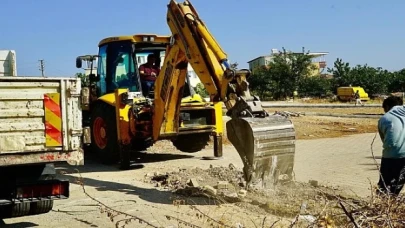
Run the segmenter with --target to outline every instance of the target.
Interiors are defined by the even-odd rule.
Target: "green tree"
[[[197,83],[196,87],[194,88],[195,92],[201,96],[201,97],[205,98],[209,97],[209,94],[204,86],[204,84],[200,82],[201,83]],[[236,62],[230,64],[230,67],[234,69],[237,69],[238,63]]]
[[[204,98],[209,97],[209,95],[207,91],[202,83],[198,83],[195,88],[195,92],[200,95],[200,96]]]
[[[267,67],[260,67],[251,78],[250,81],[252,91],[253,91],[263,98],[263,95],[271,95],[275,99],[286,98],[292,96],[294,91],[297,89],[300,80],[309,76],[314,68],[312,64],[311,56],[303,49],[302,53],[295,53],[288,51],[284,49],[277,54],[275,54],[272,60]]]
[[[262,68],[260,69],[259,69],[248,79],[250,88],[252,92],[253,93],[259,96],[261,100],[266,100],[273,97],[273,91],[274,91],[276,87],[276,82],[268,75],[270,75],[268,69]]]
[[[334,75],[333,82],[331,86],[333,92],[336,92],[337,88],[341,86],[360,86],[364,88],[367,93],[371,96],[378,94],[383,94],[388,92],[389,88],[390,81],[392,81],[392,73],[379,67],[375,68],[368,65],[357,65],[354,67],[350,67],[349,63],[345,62],[338,58],[334,63],[334,68],[329,68],[328,71]]]
[[[357,85],[363,87],[370,96],[378,94],[383,94],[387,92],[388,79],[389,79],[391,73],[379,67],[377,68],[371,67],[366,64],[364,65],[358,65],[351,69],[351,73],[353,80],[352,84]]]
[[[89,79],[88,75],[87,77],[84,73],[76,73],[75,75],[76,77],[81,79],[81,85],[84,86],[89,86],[90,84]]]
[[[339,58],[338,57],[334,63],[334,67],[332,68],[328,68],[327,71],[332,74],[333,74],[333,80],[331,86],[333,87],[331,88],[333,92],[336,92],[337,88],[341,86],[348,86],[353,83],[351,82],[353,81],[350,74],[351,68],[349,63],[345,62],[343,62],[343,60]]]
[[[300,80],[298,88],[298,91],[299,95],[304,96],[313,96],[320,97],[329,95],[332,93],[331,88],[332,82],[331,80],[324,77],[318,76],[314,76],[310,77],[306,77]]]
[[[394,72],[391,73],[390,77],[388,77],[387,88],[388,92],[404,92],[405,90],[405,69],[404,69]]]

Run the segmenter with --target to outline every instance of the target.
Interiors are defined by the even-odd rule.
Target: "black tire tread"
[[[30,214],[30,203],[16,203],[18,204],[14,204],[10,207],[11,211],[11,217],[20,217],[25,216]]]
[[[198,152],[202,150],[207,146],[209,141],[210,141],[210,134],[208,133],[197,133],[195,134],[190,134],[180,135],[175,139],[172,140],[172,144],[179,150],[183,152],[190,153],[194,153]]]
[[[43,201],[35,202],[31,203],[31,212],[29,212],[33,215],[42,214],[47,213],[52,210],[53,206],[53,200],[45,200],[47,201]]]

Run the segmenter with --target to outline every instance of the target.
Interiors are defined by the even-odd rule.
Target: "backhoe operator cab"
[[[102,40],[99,44],[97,75],[97,96],[100,97],[106,94],[112,93],[119,88],[128,88],[131,93],[139,95],[142,94],[142,85],[139,73],[139,66],[144,63],[142,60],[143,54],[152,54],[156,56],[160,56],[166,51],[166,39],[163,38],[154,42],[141,42],[142,36],[130,36],[128,37],[113,37]],[[160,58],[156,58],[155,66],[160,66]]]
[[[141,65],[146,63],[148,56],[154,55],[154,67],[160,70],[166,54],[166,48],[170,45],[171,37],[145,34],[140,35],[111,37],[100,40],[97,58],[97,73],[89,75],[90,87],[82,89],[89,95],[84,96],[87,100],[81,102],[88,107],[83,109],[83,117],[88,119],[83,121],[83,125],[89,125],[91,137],[90,151],[96,153],[104,164],[112,164],[120,160],[123,166],[128,166],[129,155],[123,154],[121,142],[123,137],[129,140],[133,151],[142,151],[153,145],[152,134],[152,124],[154,89],[146,90],[139,69]],[[170,139],[175,147],[181,151],[190,153],[202,150],[209,143],[210,135],[214,134],[216,110],[212,105],[207,105],[199,95],[195,93],[189,82],[189,78],[187,76],[182,95],[180,117],[179,123],[181,126],[178,134],[162,135],[161,138]],[[116,98],[125,92],[127,100],[133,100],[133,104],[128,104],[124,111],[115,109]],[[89,55],[76,57],[76,68],[82,68],[82,60],[88,60]],[[222,148],[216,147],[216,154],[222,154]],[[217,108],[222,119],[222,106]],[[127,118],[131,114],[133,114],[131,121]],[[116,114],[120,112],[125,112],[125,114]],[[125,116],[123,121],[121,115]]]
[[[90,75],[90,81],[96,84],[97,97],[112,93],[119,88],[128,88],[131,94],[137,96],[142,95],[153,99],[153,88],[149,91],[145,91],[139,69],[141,65],[146,63],[149,56],[153,56],[155,60],[154,66],[160,69],[166,53],[166,48],[170,41],[170,36],[142,35],[135,35],[133,36],[110,37],[100,40],[99,47],[97,71],[96,75]],[[187,78],[185,95],[188,96],[194,92]],[[76,60],[76,67],[81,68],[85,56],[79,56]],[[200,100],[197,95],[194,99]]]

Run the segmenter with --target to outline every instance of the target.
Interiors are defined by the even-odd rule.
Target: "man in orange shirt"
[[[155,66],[156,57],[152,54],[149,54],[147,58],[147,62],[139,67],[139,71],[141,80],[142,87],[144,97],[148,96],[148,95],[152,88],[159,73],[159,67]]]

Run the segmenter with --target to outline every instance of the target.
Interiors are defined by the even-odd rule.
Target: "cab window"
[[[108,53],[107,64],[107,77],[106,75],[107,92],[114,92],[115,89],[120,88],[127,88],[132,92],[138,91],[139,86],[137,86],[137,72],[131,56],[132,50],[131,43],[127,42],[114,42],[109,44],[107,52]]]

